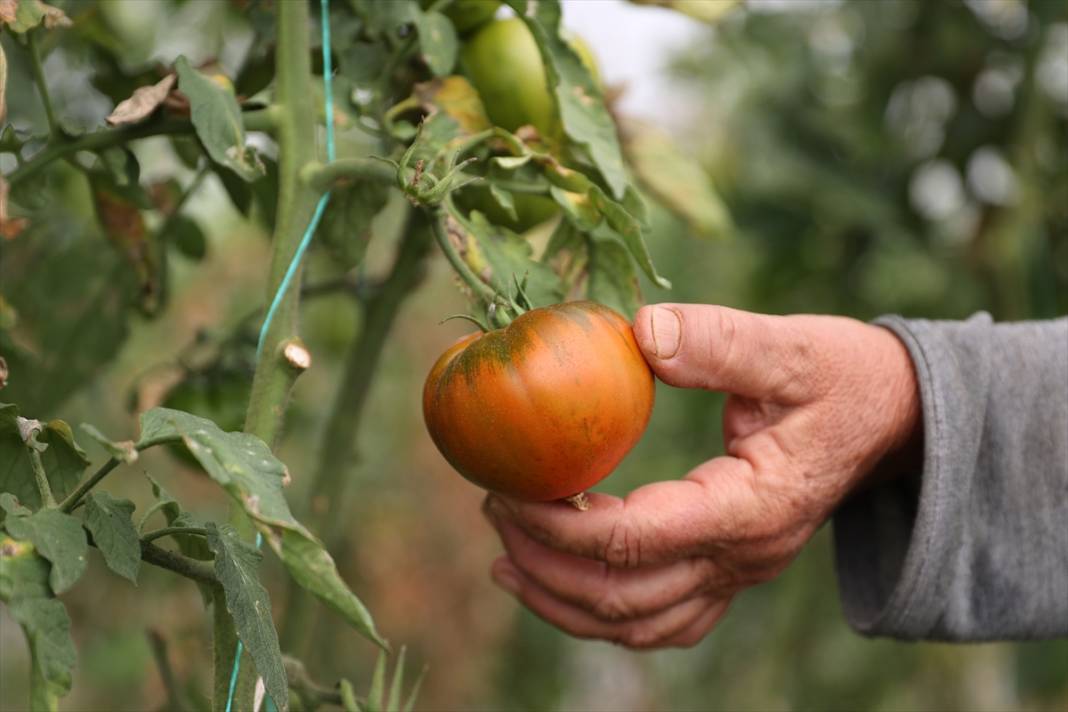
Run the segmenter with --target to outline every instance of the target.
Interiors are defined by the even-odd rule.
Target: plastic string
[[[267,311],[258,337],[257,360],[261,355],[272,321],[295,276],[330,199],[330,194],[328,190],[321,197]],[[329,0],[320,0],[323,65],[324,101],[326,136],[327,162],[332,163],[336,157],[334,130],[332,79],[331,39],[329,17]],[[239,640],[236,647],[225,712],[231,712],[243,653],[243,643]],[[276,706],[269,694],[264,696],[266,712],[275,712]],[[262,543],[262,535],[257,531],[255,542],[258,550]]]

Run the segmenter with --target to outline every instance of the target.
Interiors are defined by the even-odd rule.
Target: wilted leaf
[[[64,605],[54,598],[25,598],[9,603],[9,610],[13,618],[21,625],[28,641],[31,655],[31,709],[49,709],[54,703],[49,697],[58,698],[67,694],[71,688],[72,671],[77,659],[77,653],[70,635],[71,622]]]
[[[416,84],[413,90],[413,95],[428,113],[443,112],[455,121],[463,134],[471,135],[487,129],[492,125],[486,113],[481,99],[477,92],[466,78],[458,75],[446,77]]]
[[[729,12],[737,6],[741,4],[741,0],[631,0],[634,4],[656,6],[671,9],[689,16],[708,24],[716,24]]]
[[[639,182],[665,206],[685,220],[700,236],[723,237],[730,228],[730,220],[726,208],[701,165],[692,154],[682,151],[668,135],[647,126],[632,132],[625,145],[629,160],[637,175]]]
[[[30,221],[25,217],[21,217],[15,218],[10,216],[8,199],[10,187],[7,181],[0,175],[0,237],[8,239],[12,239],[16,237],[28,227]],[[2,48],[0,48],[0,53],[2,53]]]
[[[434,11],[424,12],[420,11],[415,13],[413,19],[419,39],[421,54],[433,74],[440,77],[448,74],[455,65],[459,44],[453,24],[445,15]]]
[[[605,105],[601,90],[575,50],[559,33],[561,11],[559,3],[545,0],[506,0],[530,30],[538,46],[545,66],[549,84],[553,89],[564,130],[573,141],[584,148],[603,177],[614,197],[621,198],[628,184],[628,180],[614,122]]]
[[[169,74],[155,84],[136,89],[131,97],[119,103],[106,119],[107,123],[113,126],[127,125],[137,123],[143,120],[153,113],[165,100],[176,81],[176,74]]]
[[[159,254],[152,236],[147,230],[137,197],[143,195],[138,185],[124,189],[109,176],[101,172],[93,172],[90,177],[94,202],[99,220],[107,238],[130,264],[139,285],[139,301],[143,311],[152,315],[159,309],[162,293]]]
[[[254,151],[245,145],[245,132],[240,110],[232,89],[221,85],[191,67],[183,55],[175,63],[180,89],[190,102],[191,119],[198,137],[213,160],[235,172],[246,181],[252,181],[264,174],[264,167]]]
[[[54,509],[42,509],[28,516],[8,516],[4,526],[12,536],[32,542],[37,551],[52,563],[49,580],[53,592],[59,594],[70,588],[85,571],[87,564],[87,541],[80,521],[74,517]]]
[[[226,607],[233,619],[237,635],[253,659],[258,674],[264,679],[267,691],[280,711],[288,710],[288,685],[276,630],[272,618],[268,593],[259,580],[258,569],[262,557],[259,552],[241,540],[231,526],[218,527],[209,523],[207,527],[207,542],[215,556],[214,568],[224,593]]]
[[[142,436],[138,444],[139,448],[167,442],[183,442],[209,475],[241,505],[297,582],[334,608],[365,636],[384,646],[365,607],[341,579],[333,560],[317,539],[292,516],[281,490],[289,471],[276,459],[262,440],[245,433],[225,433],[211,421],[171,409],[155,408],[141,415]]]
[[[0,26],[7,24],[13,33],[22,34],[39,25],[43,24],[46,29],[52,29],[58,27],[67,27],[71,25],[71,21],[61,9],[47,4],[38,0],[0,0]]]
[[[135,506],[131,501],[124,499],[115,499],[105,492],[92,491],[85,501],[85,525],[91,534],[107,565],[111,570],[136,584],[141,561],[139,537],[131,518]]]
[[[8,404],[0,404],[0,491],[13,493],[21,503],[36,511],[43,505],[36,485],[26,444],[19,430],[18,407]],[[76,486],[89,462],[85,454],[74,440],[71,430],[64,421],[54,420],[44,424],[35,437],[37,442],[47,446],[40,456],[51,489],[57,500],[63,498]]]

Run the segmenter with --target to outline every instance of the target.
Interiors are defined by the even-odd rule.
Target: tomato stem
[[[441,320],[438,325],[440,325],[454,319],[461,319],[469,321],[479,327],[480,330],[484,333],[489,333],[491,330],[485,323],[473,316],[466,314],[453,314]]]

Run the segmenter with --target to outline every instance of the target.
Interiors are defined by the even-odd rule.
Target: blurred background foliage
[[[675,137],[703,160],[735,222],[729,239],[703,240],[676,218],[654,209],[652,251],[660,271],[676,284],[669,293],[645,284],[646,300],[713,302],[766,313],[826,312],[866,319],[891,311],[911,317],[960,318],[982,309],[1005,321],[1068,314],[1068,17],[1061,2],[802,2],[752,3],[677,52],[670,77],[693,119]],[[490,584],[486,570],[500,546],[478,513],[481,494],[450,471],[426,437],[418,405],[422,378],[437,355],[464,328],[437,322],[465,305],[445,263],[435,255],[418,288],[400,310],[371,388],[361,430],[352,437],[358,459],[338,474],[350,480],[341,509],[346,536],[330,545],[346,578],[374,612],[382,632],[430,667],[419,708],[536,710],[877,709],[1061,710],[1068,708],[1068,641],[957,646],[863,639],[850,631],[841,616],[827,531],[776,581],[741,595],[719,629],[693,650],[635,654],[604,644],[571,640],[526,613]],[[21,200],[43,217],[17,239],[0,241],[0,350],[12,354],[11,322],[32,330],[42,347],[32,366],[46,375],[16,397],[28,415],[94,422],[116,437],[135,433],[135,411],[157,404],[179,380],[195,380],[194,395],[240,417],[254,328],[268,252],[261,207],[248,195],[240,212],[214,173],[183,207],[203,249],[164,251],[167,299],[155,314],[127,265],[131,255],[100,236],[83,182],[61,168],[41,177],[69,209],[50,212],[26,189]],[[145,629],[162,632],[178,677],[206,690],[209,640],[195,587],[158,571],[144,572],[139,591],[93,567],[66,600],[81,657],[67,710],[157,708],[165,697]],[[50,53],[46,65],[61,118],[72,126],[94,126],[132,86],[109,86],[107,66],[148,67],[182,53],[233,77],[264,19],[260,2],[161,2],[67,4],[69,13],[91,12],[80,39]],[[363,267],[307,303],[302,326],[315,364],[298,383],[281,456],[294,474],[291,498],[311,523],[332,504],[308,490],[328,409],[335,396],[346,351],[364,327],[365,303],[396,251],[402,205],[395,199],[373,224]],[[719,396],[658,387],[656,411],[644,440],[602,489],[620,494],[646,481],[677,476],[721,450]],[[318,680],[369,677],[374,650],[324,613],[316,621],[306,663]],[[180,459],[152,451],[142,464],[169,489],[209,510],[223,506],[213,489]],[[0,619],[0,707],[14,710],[25,695],[26,648],[6,613]],[[22,55],[5,33],[11,122],[21,130],[44,123]],[[136,144],[146,186],[155,174],[194,179],[167,138]],[[338,283],[338,256],[322,246],[311,257],[309,284]],[[128,478],[110,484],[141,507],[150,500],[147,483]],[[265,572],[278,619],[288,606],[280,571]],[[127,309],[120,295],[139,294],[140,311]],[[366,141],[350,130],[341,139]]]

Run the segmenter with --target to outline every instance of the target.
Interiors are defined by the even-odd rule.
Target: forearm
[[[923,405],[923,469],[900,472],[846,503],[834,517],[839,574],[845,610],[851,624],[863,633],[911,638],[972,639],[1049,637],[1068,634],[1068,455],[1068,320],[995,325],[984,315],[965,322],[882,320],[907,346],[917,371]]]

